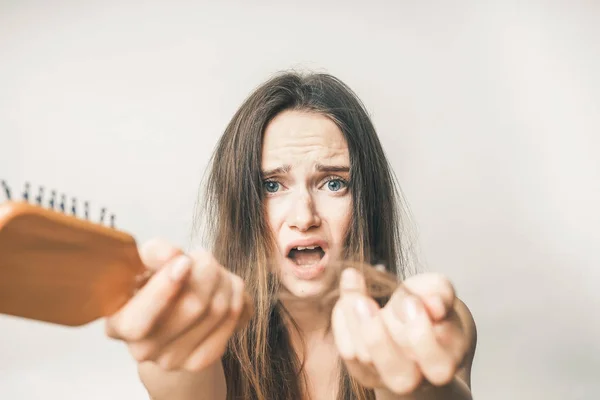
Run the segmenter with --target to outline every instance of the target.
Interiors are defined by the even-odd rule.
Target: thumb
[[[340,295],[355,293],[366,295],[367,293],[366,285],[364,277],[357,269],[349,267],[343,270],[341,275],[340,282]]]

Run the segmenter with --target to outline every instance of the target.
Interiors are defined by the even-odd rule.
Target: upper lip
[[[286,247],[284,256],[288,256],[290,254],[291,250],[297,247],[301,247],[318,246],[325,252],[327,251],[327,243],[325,240],[318,238],[306,238],[300,239],[288,243]]]

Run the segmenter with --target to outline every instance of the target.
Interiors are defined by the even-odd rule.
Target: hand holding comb
[[[89,220],[89,204],[84,202],[84,219],[77,217],[77,201],[73,198],[69,209],[66,196],[59,197],[53,190],[47,207],[42,206],[44,191],[41,187],[36,198],[30,201],[30,187],[27,183],[21,201],[13,200],[9,186],[3,180],[1,186],[8,200],[0,204],[0,313],[35,320],[69,326],[80,326],[111,315],[120,309],[148,279],[151,273],[143,264],[138,253],[137,243],[131,235],[115,228],[114,214],[110,216],[110,226],[103,224],[106,217],[106,209],[101,210],[99,224]],[[240,323],[247,320],[253,312],[250,299],[246,296],[245,307]]]

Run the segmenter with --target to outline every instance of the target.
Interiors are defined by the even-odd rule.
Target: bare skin
[[[365,293],[364,282],[357,270],[349,269],[343,275],[340,287],[342,294],[331,317],[308,305],[297,302],[286,305],[300,329],[301,337],[292,337],[295,350],[306,360],[306,378],[312,400],[335,398],[338,377],[337,362],[341,358],[353,376],[365,386],[374,388],[378,399],[470,399],[470,373],[476,342],[475,324],[467,308],[455,295],[452,285],[445,277],[434,274],[417,275],[404,281],[412,295],[399,290],[382,310]],[[107,321],[107,335],[127,343],[132,355],[139,363],[140,376],[153,400],[195,400],[200,392],[208,399],[225,399],[226,387],[220,359],[239,319],[244,282],[219,265],[208,253],[193,253],[179,259],[180,250],[163,241],[153,241],[142,249],[143,262],[158,272],[130,303]],[[287,110],[274,118],[265,130],[262,166],[265,183],[267,219],[279,252],[275,255],[284,288],[299,297],[316,294],[324,288],[323,261],[341,256],[343,239],[349,224],[352,204],[347,184],[349,179],[349,152],[342,133],[332,121],[323,115]],[[301,352],[300,341],[306,342],[306,353]],[[331,332],[325,330],[330,321],[333,328]]]

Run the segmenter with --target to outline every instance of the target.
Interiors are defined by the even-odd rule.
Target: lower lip
[[[326,263],[327,254],[326,253],[318,263],[310,265],[298,265],[292,260],[288,258],[288,260],[292,266],[292,270],[294,274],[298,279],[307,280],[313,280],[319,277],[324,272]]]

